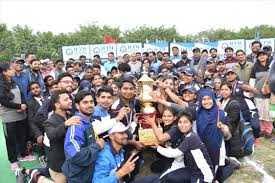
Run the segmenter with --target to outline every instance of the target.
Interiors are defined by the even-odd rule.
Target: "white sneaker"
[[[13,171],[17,171],[15,170],[19,169],[19,165],[18,162],[15,162],[10,164],[12,172]]]
[[[25,176],[22,171],[24,170],[21,168],[20,168],[16,170],[15,173],[16,179],[16,183],[25,183]]]
[[[235,165],[235,169],[239,169],[241,165],[241,163],[237,158],[233,157],[228,157],[229,161]]]

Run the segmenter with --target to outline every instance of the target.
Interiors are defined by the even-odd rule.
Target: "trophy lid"
[[[149,68],[145,66],[143,66],[143,69],[142,76],[138,81],[138,82],[145,83],[152,83],[155,81],[153,79],[148,76],[148,70]]]
[[[146,74],[141,75],[143,76],[137,81],[142,83],[151,82],[153,83],[155,81]]]

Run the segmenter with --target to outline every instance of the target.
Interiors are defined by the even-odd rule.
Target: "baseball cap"
[[[206,62],[207,63],[214,63],[215,61],[216,60],[212,58],[208,58]]]
[[[272,47],[269,45],[267,45],[263,47],[263,50],[267,52],[270,51],[272,51]]]
[[[122,85],[124,83],[131,83],[134,87],[135,85],[135,84],[133,80],[135,79],[135,77],[131,75],[125,75],[121,77],[120,85]]]
[[[128,130],[130,126],[126,126],[122,123],[120,122],[116,122],[113,126],[108,132],[108,134],[117,133],[124,132]]]
[[[265,50],[261,50],[257,53],[257,59],[259,56],[260,55],[262,54],[267,55],[267,52]]]
[[[14,60],[15,63],[20,63],[24,64],[25,62],[25,60],[20,57],[16,57]]]
[[[45,60],[41,60],[41,64],[46,64],[51,60],[47,59],[43,59]]]
[[[207,80],[204,85],[204,87],[208,87],[213,89],[214,88],[214,84],[212,80]]]
[[[229,72],[237,73],[231,68],[229,68],[226,72],[226,74],[231,73]]]
[[[185,67],[179,67],[176,69],[177,73],[183,73],[185,69]]]
[[[187,87],[183,88],[182,93],[186,92],[184,91],[189,91],[193,93],[196,93],[198,91],[192,86],[185,86]]]
[[[188,67],[189,68],[185,68],[185,70],[183,72],[184,74],[190,76],[194,76],[194,73],[192,69]]]
[[[217,61],[217,64],[222,63],[226,63],[224,62],[226,61],[221,59]]]

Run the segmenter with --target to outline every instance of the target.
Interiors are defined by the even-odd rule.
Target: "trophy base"
[[[155,144],[159,144],[159,143],[153,131],[153,129],[149,128],[145,129],[139,129],[138,134],[139,132],[139,141],[141,142],[146,146],[154,146]]]

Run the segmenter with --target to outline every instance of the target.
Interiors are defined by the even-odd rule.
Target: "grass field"
[[[260,138],[260,143],[258,147],[257,146],[254,153],[251,157],[252,160],[263,166],[264,169],[267,173],[275,178],[275,144],[271,143],[270,139]],[[262,174],[257,171],[252,167],[244,164],[245,165],[242,165],[241,169],[237,171],[232,175],[228,181],[230,183],[255,183],[262,182]]]
[[[264,169],[267,173],[275,178],[275,143],[271,143],[270,139],[261,138],[259,146],[257,146],[254,153],[250,158],[256,162],[262,165]],[[263,175],[252,167],[244,162],[243,162],[240,169],[235,171],[233,175],[225,182],[227,183],[261,183],[263,178]],[[144,157],[145,159],[145,164],[142,168],[141,173],[142,176],[149,175],[151,174],[150,167],[150,163],[152,162],[152,158],[150,154],[151,153],[145,153]],[[270,183],[274,183],[272,182],[267,182]]]

